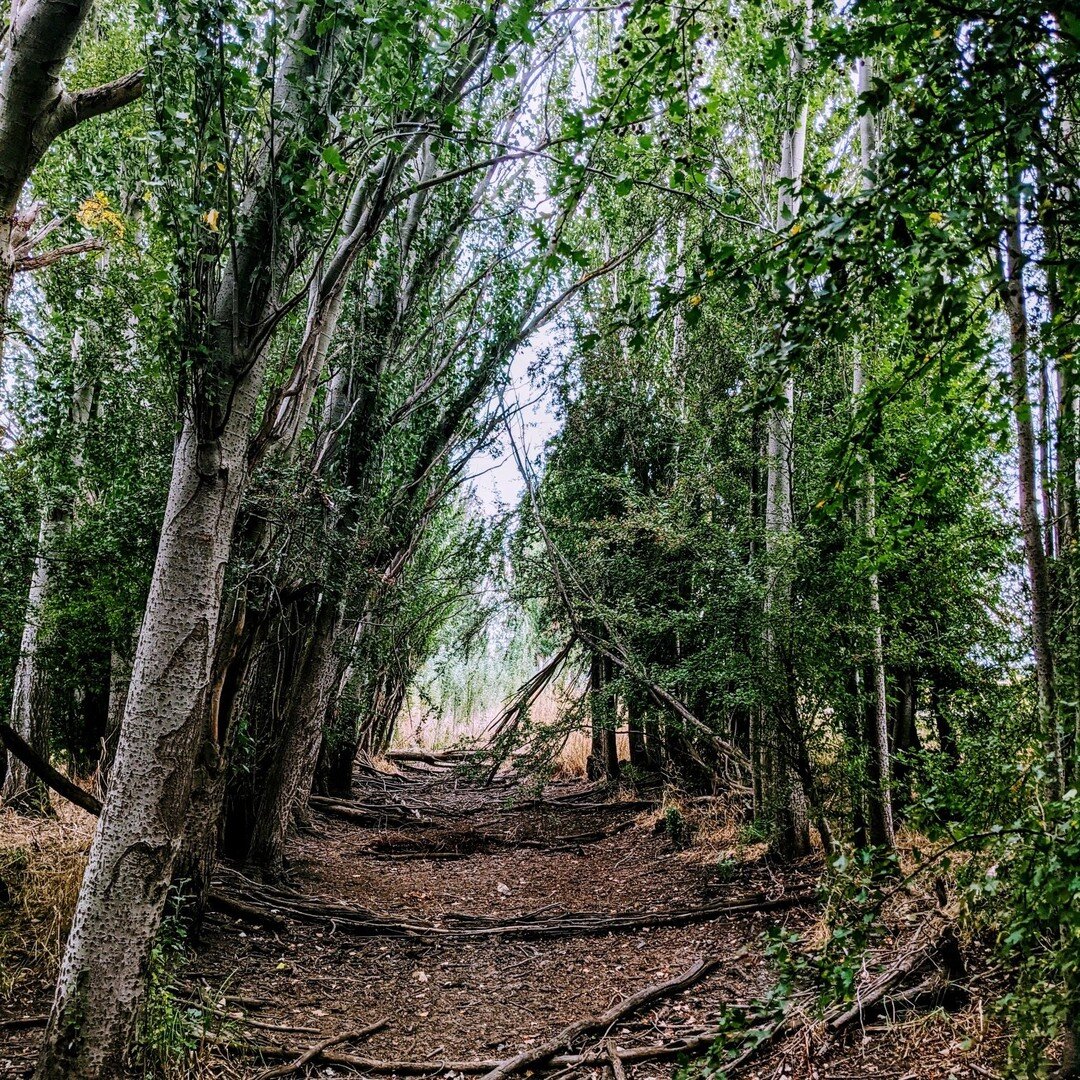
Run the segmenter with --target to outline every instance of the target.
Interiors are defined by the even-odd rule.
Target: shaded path
[[[194,971],[202,985],[226,996],[270,1003],[251,1016],[277,1024],[317,1029],[317,1034],[285,1040],[301,1047],[386,1017],[388,1026],[363,1041],[364,1057],[436,1061],[505,1057],[651,984],[681,973],[699,959],[719,960],[718,968],[687,991],[639,1011],[616,1029],[620,1048],[669,1040],[713,1026],[723,1006],[761,996],[773,982],[759,942],[770,920],[803,927],[812,915],[791,905],[790,893],[804,891],[805,877],[781,878],[765,864],[742,866],[722,885],[651,829],[637,805],[597,804],[597,795],[584,785],[559,785],[545,791],[545,801],[519,805],[523,793],[502,787],[486,790],[448,773],[415,774],[409,782],[364,775],[355,804],[317,809],[312,830],[293,841],[290,851],[292,884],[333,907],[358,906],[413,925],[469,926],[471,916],[503,924],[517,919],[558,920],[567,912],[648,914],[749,901],[752,906],[773,901],[788,910],[697,916],[686,925],[604,932],[593,928],[587,936],[570,931],[540,941],[484,936],[432,941],[358,935],[329,917],[313,923],[290,922],[282,932],[212,915]],[[259,888],[224,873],[223,884],[248,901],[259,897]],[[635,1066],[638,1077],[670,1075],[671,1065],[659,1062]],[[258,1075],[255,1066],[233,1075]]]

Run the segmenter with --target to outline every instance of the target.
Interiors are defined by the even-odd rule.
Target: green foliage
[[[664,834],[675,850],[685,850],[690,844],[692,840],[692,829],[685,816],[677,805],[671,804],[665,808],[662,821]]]
[[[187,1076],[196,1065],[199,1048],[210,1017],[207,1011],[184,1000],[176,985],[176,980],[188,958],[188,930],[180,909],[181,895],[179,890],[173,890],[168,910],[159,929],[150,955],[146,996],[140,1021],[139,1064],[145,1076]]]

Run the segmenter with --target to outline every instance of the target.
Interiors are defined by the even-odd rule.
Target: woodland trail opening
[[[681,812],[695,818],[696,843],[676,842],[667,826],[679,796],[658,786],[632,791],[579,780],[559,780],[538,791],[501,774],[487,785],[456,755],[400,754],[392,772],[358,763],[352,799],[311,798],[308,825],[290,842],[287,879],[260,882],[239,866],[221,865],[201,937],[169,980],[168,1001],[195,1035],[189,1061],[175,1076],[270,1080],[274,1076],[567,1076],[573,1074],[652,1080],[701,1060],[718,1043],[727,1047],[730,1076],[844,1077],[864,1074],[905,1079],[989,1075],[996,1039],[986,1034],[958,1072],[956,1051],[975,1016],[984,1017],[957,952],[952,917],[922,894],[867,959],[854,1002],[821,1009],[801,991],[771,1013],[767,1005],[784,973],[772,942],[810,940],[821,930],[820,862],[774,865],[761,846],[739,842],[721,799],[683,799]],[[46,979],[32,1008],[0,1019],[0,1075],[28,1076],[48,1003]]]
[[[537,793],[501,776],[487,787],[444,758],[404,756],[393,773],[359,765],[353,799],[311,799],[310,825],[290,842],[288,881],[260,883],[237,867],[221,866],[212,907],[197,945],[171,987],[178,1006],[199,1015],[202,1034],[187,1075],[267,1080],[270,1076],[423,1075],[608,1075],[617,1080],[669,1077],[680,1062],[700,1060],[723,1028],[727,1013],[766,999],[777,980],[776,963],[766,953],[766,930],[780,926],[790,933],[812,934],[819,911],[816,862],[779,868],[755,851],[718,861],[714,852],[677,850],[662,825],[659,794],[614,792],[599,784],[562,780]],[[787,1016],[764,1024],[733,1076],[843,1076],[866,1072],[895,1078],[990,1074],[972,1058],[974,1068],[958,1074],[945,1054],[957,1037],[949,1014],[918,1012],[920,1004],[940,1005],[938,928],[931,911],[909,939],[891,941],[888,961],[870,970],[864,1007],[814,1018],[807,1002],[796,1001]],[[0,1021],[0,1058],[13,1076],[27,1075],[47,1001],[43,995],[36,1010]]]

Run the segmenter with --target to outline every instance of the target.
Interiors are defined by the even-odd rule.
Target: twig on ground
[[[530,1067],[551,1057],[586,1032],[609,1027],[621,1018],[645,1005],[686,988],[699,980],[718,965],[718,961],[699,960],[686,971],[675,978],[646,988],[633,994],[598,1016],[584,1018],[570,1025],[553,1038],[536,1046],[528,1048],[511,1058],[507,1059],[483,1076],[483,1080],[500,1080]]]
[[[286,1076],[318,1057],[327,1049],[333,1046],[363,1038],[385,1027],[388,1022],[386,1017],[359,1030],[346,1032],[324,1040],[310,1047],[288,1062],[268,1069],[258,1074],[255,1080],[271,1080],[271,1078]]]

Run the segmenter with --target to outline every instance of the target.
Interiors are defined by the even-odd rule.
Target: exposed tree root
[[[752,896],[732,902],[720,902],[663,912],[596,913],[588,912],[552,914],[537,912],[510,918],[448,914],[438,923],[390,918],[352,905],[337,904],[291,890],[260,885],[233,871],[232,876],[247,905],[268,910],[276,917],[306,922],[327,922],[337,929],[363,935],[397,937],[429,941],[496,937],[526,939],[584,936],[668,926],[681,926],[731,915],[781,910],[815,903],[817,894],[811,892],[794,892],[775,898]]]
[[[268,1069],[258,1074],[255,1080],[268,1080],[272,1078],[285,1076],[301,1068],[329,1048],[342,1043],[361,1039],[385,1027],[388,1021],[384,1018],[359,1030],[349,1032],[323,1040],[300,1053],[296,1057],[285,1064]]]
[[[208,894],[207,905],[210,910],[236,917],[271,927],[272,929],[281,930],[285,929],[288,921],[264,907],[245,903],[232,897],[225,895],[218,891],[213,891]]]

